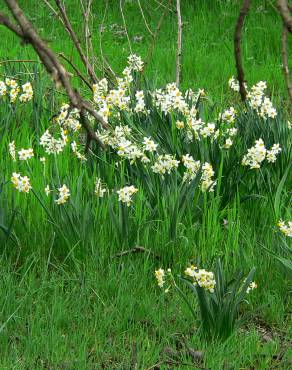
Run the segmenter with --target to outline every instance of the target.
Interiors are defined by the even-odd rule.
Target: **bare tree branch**
[[[16,0],[5,0],[5,1],[13,16],[20,27],[21,31],[17,30],[17,35],[26,42],[32,45],[34,49],[39,56],[45,67],[51,75],[57,86],[63,86],[70,101],[71,106],[76,108],[80,111],[81,123],[87,134],[87,141],[89,142],[93,140],[97,142],[99,145],[103,146],[102,142],[98,138],[93,128],[90,124],[87,118],[87,112],[91,115],[105,128],[109,128],[108,124],[99,113],[95,111],[90,102],[87,101],[82,98],[77,90],[72,87],[68,73],[52,50],[47,46],[34,29],[32,25],[28,20],[19,6]],[[2,24],[7,25],[5,26],[13,31],[16,26],[10,27],[11,21],[10,23],[5,20]]]
[[[282,41],[282,57],[283,71],[286,84],[289,97],[292,102],[292,84],[290,78],[290,74],[288,64],[287,42],[288,28],[284,23],[283,21]]]
[[[292,25],[291,6],[288,5],[288,1],[286,0],[278,0],[277,5],[281,16],[284,23],[288,30],[288,31],[292,33]]]
[[[64,27],[64,23],[63,20],[59,14],[50,3],[48,0],[43,0],[46,5],[52,12],[56,18],[58,18],[63,25]]]
[[[20,28],[21,27],[19,27],[11,22],[7,16],[2,13],[0,13],[0,23],[8,28],[13,32],[19,37],[23,38],[23,34]]]
[[[234,45],[235,55],[237,74],[237,78],[239,82],[240,92],[239,90],[242,100],[244,101],[246,100],[247,92],[245,86],[245,80],[241,57],[241,34],[245,18],[248,13],[250,5],[251,0],[244,0],[243,3],[237,22],[235,31],[234,40]]]
[[[80,41],[77,36],[73,29],[70,21],[67,15],[65,7],[61,4],[60,0],[55,0],[55,2],[59,10],[59,11],[64,23],[64,25],[72,40],[87,71],[93,83],[97,83],[98,80],[94,72],[92,67],[84,53],[82,49]]]
[[[178,29],[177,47],[176,64],[176,84],[179,88],[181,77],[181,66],[182,46],[182,20],[181,15],[180,0],[178,0],[176,1],[177,9],[177,19],[178,25],[177,23]]]
[[[38,60],[25,60],[27,59],[21,60],[9,59],[5,59],[7,60],[0,61],[0,65],[10,63],[40,63],[40,61]]]
[[[91,91],[93,90],[92,86],[91,85],[85,78],[82,74],[77,68],[63,53],[59,53],[58,56],[65,60],[72,68],[76,73],[79,78],[86,84]]]
[[[84,21],[84,35],[85,39],[86,55],[87,60],[90,60],[90,62],[92,66],[93,72],[94,70],[94,54],[92,42],[92,38],[91,31],[89,25],[90,16],[91,12],[91,8],[93,0],[88,0],[87,5],[86,7],[82,0],[80,0]]]

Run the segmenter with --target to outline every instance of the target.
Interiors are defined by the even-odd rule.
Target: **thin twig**
[[[161,2],[157,0],[153,0],[158,4],[158,7],[157,8],[161,7],[159,6],[166,8],[167,8],[168,11],[173,12],[175,11],[171,8],[170,7],[170,2],[168,2],[167,6]]]
[[[237,21],[234,38],[234,45],[235,57],[237,73],[237,78],[239,82],[240,92],[239,90],[242,100],[244,101],[246,100],[247,92],[245,86],[244,72],[242,64],[241,55],[241,34],[245,18],[248,13],[250,5],[251,0],[243,0],[243,4]]]
[[[46,5],[52,12],[56,18],[58,18],[63,25],[64,27],[64,23],[62,18],[59,14],[53,7],[49,2],[48,0],[43,0]]]
[[[108,0],[106,0],[106,4],[103,15],[102,22],[99,28],[99,41],[100,53],[102,61],[102,65],[101,67],[102,71],[106,71],[106,69],[107,68],[109,71],[111,75],[110,77],[114,77],[115,80],[116,78],[116,76],[111,66],[105,56],[104,56],[102,44],[102,31],[104,26],[105,18],[107,13],[108,7]],[[106,68],[105,67],[105,66],[106,63]]]
[[[76,73],[79,78],[88,86],[91,91],[93,90],[92,86],[91,85],[85,78],[77,68],[63,53],[59,53],[58,55],[68,63]]]
[[[127,38],[130,51],[131,54],[133,54],[130,40],[127,28],[126,21],[123,10],[123,0],[120,0],[120,9],[123,21],[124,27],[126,34]]]
[[[158,36],[159,32],[160,32],[163,21],[166,15],[169,11],[169,7],[165,7],[163,12],[158,22],[154,36],[150,47],[148,50],[148,53],[146,58],[145,65],[146,66],[149,64],[152,57],[155,46]],[[168,0],[168,6],[171,2],[171,0]],[[142,72],[143,74],[145,70],[145,67]]]
[[[284,22],[283,23],[283,28],[281,41],[282,45],[282,50],[281,48],[282,53],[282,57],[283,71],[286,84],[289,97],[292,102],[292,84],[291,84],[289,68],[288,63],[287,42],[288,29]]]
[[[40,63],[40,61],[36,60],[11,60],[7,59],[9,60],[0,61],[0,66],[1,64],[12,63]]]
[[[87,6],[86,8],[82,0],[80,0],[84,21],[84,32],[85,42],[86,52],[86,56],[88,60],[91,60],[93,71],[94,69],[93,59],[94,57],[94,52],[92,42],[92,37],[89,25],[90,16],[91,12],[92,0],[88,0]]]
[[[181,67],[182,47],[182,20],[181,15],[180,0],[178,0],[176,1],[177,11],[177,25],[178,29],[177,44],[176,66],[176,83],[177,87],[179,87],[181,78]]]
[[[64,5],[61,4],[60,0],[55,0],[55,2],[58,8],[66,29],[70,36],[79,54],[80,58],[84,65],[93,83],[97,83],[98,80],[95,74],[91,65],[85,55],[82,49],[80,41],[74,31],[70,21],[67,15],[66,9],[65,9]]]
[[[141,246],[135,246],[135,247],[128,250],[123,251],[118,253],[113,256],[113,258],[117,257],[121,257],[129,254],[136,253],[147,253],[153,255],[154,257],[159,259],[160,257],[150,250],[145,248]]]
[[[144,14],[143,9],[141,5],[140,0],[137,0],[139,8],[140,8],[140,11],[146,27],[148,31],[151,35],[153,38],[154,36],[154,34],[153,33],[148,25],[147,21]]]

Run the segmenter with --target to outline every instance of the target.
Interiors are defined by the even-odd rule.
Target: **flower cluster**
[[[106,79],[101,79],[98,83],[93,85],[93,99],[96,104],[98,108],[98,112],[103,118],[107,123],[110,116],[119,117],[119,111],[132,111],[130,105],[131,99],[129,95],[129,89],[130,85],[133,80],[132,71],[141,71],[143,67],[143,63],[140,57],[135,55],[131,55],[128,59],[128,67],[125,68],[123,72],[123,78],[118,78],[117,81],[118,84],[117,89],[113,89],[108,92],[108,83]],[[145,112],[144,93],[142,92],[137,92],[136,95],[137,103],[134,111],[139,112]]]
[[[228,83],[229,86],[233,91],[238,92],[240,91],[240,88],[239,83],[235,78],[233,75],[229,80]]]
[[[156,143],[149,137],[144,137],[143,140],[144,150],[150,152],[155,152],[157,149],[158,144],[154,144]]]
[[[215,174],[213,168],[211,164],[207,162],[205,162],[202,167],[201,189],[204,192],[208,190],[210,192],[214,191],[214,188],[216,184],[216,181],[214,181],[213,177]]]
[[[222,113],[219,116],[219,120],[224,121],[222,122],[230,123],[230,124],[235,122],[236,117],[236,113],[237,113],[234,107],[230,107],[230,108],[226,110]]]
[[[281,220],[278,222],[278,226],[280,230],[285,236],[292,237],[292,221],[288,221],[286,224],[284,221]]]
[[[157,282],[157,283],[160,288],[164,288],[163,287],[168,280],[169,284],[169,287],[163,292],[168,293],[171,286],[171,285],[175,284],[175,282],[171,272],[171,269],[169,268],[165,271],[164,269],[160,268],[154,272]]]
[[[198,269],[196,266],[192,265],[185,270],[185,275],[191,278],[194,285],[202,288],[211,292],[212,293],[214,292],[214,288],[216,284],[216,281],[215,281],[213,272],[209,272],[204,269]]]
[[[122,202],[127,204],[129,207],[132,202],[132,196],[139,190],[133,186],[127,186],[117,191],[118,196],[118,200]]]
[[[281,151],[279,144],[274,144],[270,150],[267,150],[264,143],[262,139],[258,139],[260,140],[256,140],[255,145],[249,149],[248,150],[247,154],[243,157],[242,164],[242,165],[247,166],[248,166],[252,169],[256,169],[260,168],[261,163],[266,159],[268,162],[273,163],[276,161],[277,156]]]
[[[21,176],[20,173],[13,172],[15,173],[12,174],[11,181],[12,183],[15,189],[16,189],[20,192],[29,193],[30,189],[32,189],[31,185],[30,184],[30,179],[26,176]]]
[[[10,100],[11,103],[15,103],[17,99],[18,95],[19,95],[19,97],[19,101],[22,102],[26,102],[30,101],[33,97],[33,90],[31,85],[30,82],[24,83],[20,89],[20,87],[16,81],[12,79],[6,78],[5,81],[0,81],[0,97],[3,96],[9,96]],[[22,88],[22,93],[20,95],[19,94],[21,90]]]
[[[276,118],[277,112],[269,98],[265,96],[265,92],[267,85],[265,81],[259,81],[258,83],[252,86],[249,91],[245,83],[245,87],[247,92],[247,100],[250,107],[254,109],[260,117],[265,119],[270,118]],[[230,77],[229,84],[230,88],[239,93],[239,83],[234,77]]]
[[[120,157],[129,159],[132,165],[137,159],[141,159],[142,162],[145,163],[149,162],[149,159],[144,152],[145,148],[142,147],[135,143],[134,144],[134,139],[131,135],[131,129],[126,125],[124,126],[116,126],[113,132],[108,131],[110,130],[105,130],[98,132],[98,136],[104,144],[112,147],[117,153]]]
[[[186,170],[184,173],[183,180],[184,182],[187,181],[189,182],[193,180],[196,176],[199,170],[201,165],[200,161],[196,161],[191,155],[187,154],[182,157],[182,162],[186,169]]]
[[[158,89],[152,94],[156,105],[164,114],[169,113],[173,111],[177,111],[187,115],[189,109],[181,91],[180,91],[175,83],[170,83],[166,85],[166,90]]]
[[[199,140],[207,138],[211,138],[212,140],[217,139],[220,130],[216,129],[216,124],[213,122],[206,122],[197,117],[198,112],[194,105],[193,107],[189,108],[185,114],[186,124],[185,129],[186,127],[186,135],[188,141],[193,141],[193,139]],[[181,121],[177,121],[176,125],[180,130],[184,126]]]
[[[155,271],[155,276],[157,280],[158,285],[161,289],[164,286],[165,282],[165,273],[164,269],[160,268],[159,269]]]
[[[59,115],[56,118],[56,122],[65,129],[68,129],[73,131],[74,132],[78,131],[81,129],[81,125],[79,121],[80,119],[80,115],[78,109],[74,108],[72,110],[68,104],[62,104]]]
[[[252,86],[251,90],[248,92],[247,97],[249,104],[252,108],[256,110],[259,116],[265,119],[269,117],[270,118],[275,118],[277,114],[276,110],[273,106],[271,100],[267,97],[266,97],[264,92],[267,87],[267,85],[265,81],[261,81],[256,84],[257,85]]]
[[[214,188],[216,184],[216,182],[213,178],[215,174],[212,166],[210,163],[206,162],[202,165],[200,161],[195,161],[191,155],[187,154],[182,157],[182,162],[186,168],[186,170],[183,177],[183,181],[187,181],[189,182],[193,180],[196,176],[200,168],[202,167],[201,184],[201,189],[203,192],[210,191],[210,192],[214,191]]]
[[[58,189],[59,194],[58,199],[55,200],[55,202],[59,205],[63,204],[67,202],[70,196],[70,192],[68,187],[64,184],[63,185],[63,186]]]
[[[146,108],[145,102],[144,99],[144,92],[142,91],[136,91],[135,95],[137,102],[135,107],[134,110],[137,113],[141,112],[143,113],[147,113]]]
[[[61,133],[60,137],[56,139],[50,134],[49,130],[46,130],[44,134],[41,136],[40,140],[40,144],[44,149],[47,154],[57,154],[63,151],[63,150],[67,143],[68,139],[65,130],[61,128]]]
[[[22,102],[26,102],[30,101],[33,97],[33,90],[31,84],[28,82],[23,85],[22,84],[22,89],[23,93],[19,96],[19,100]]]
[[[8,94],[10,98],[10,102],[13,103],[15,102],[17,98],[20,91],[20,88],[18,84],[15,80],[6,78],[5,82],[3,81],[1,81],[1,85],[0,89],[1,95],[5,96],[6,95]]]
[[[134,54],[133,54],[128,57],[128,64],[130,69],[134,71],[142,71],[144,63],[143,62],[140,56],[138,56]]]
[[[274,163],[276,161],[277,157],[277,156],[281,151],[282,150],[279,145],[280,144],[274,144],[270,150],[267,150],[266,155],[266,160],[270,163]]]
[[[174,158],[174,156],[167,154],[163,155],[159,155],[157,158],[155,163],[151,167],[153,172],[156,173],[164,175],[166,173],[170,174],[172,169],[177,168],[179,164],[179,161]]]
[[[110,116],[113,115],[113,117],[119,117],[119,111],[130,111],[130,98],[128,95],[128,84],[125,79],[120,79],[119,84],[117,89],[113,89],[108,92],[108,84],[106,80],[107,79],[103,79],[93,86],[93,99],[96,104],[98,108],[98,112],[103,118],[107,123]]]

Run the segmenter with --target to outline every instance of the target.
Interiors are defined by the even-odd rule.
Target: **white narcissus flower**
[[[292,221],[288,221],[286,224],[284,221],[280,220],[278,223],[279,230],[286,236],[291,237],[292,237]]]
[[[138,189],[133,186],[127,186],[117,191],[118,196],[119,196],[118,200],[122,202],[127,204],[129,207],[132,202],[132,197],[137,191],[138,193]]]
[[[227,138],[225,142],[224,147],[225,149],[229,149],[233,144],[233,141],[229,138]]]
[[[45,189],[46,196],[50,196],[49,195],[52,190],[51,190],[49,185],[48,184],[45,188]]]
[[[23,147],[19,152],[18,150],[19,160],[20,160],[24,161],[29,159],[33,157],[34,157],[34,153],[32,148],[27,149],[23,149]]]
[[[157,150],[158,144],[154,144],[156,143],[149,137],[144,137],[143,142],[144,147],[145,151],[154,152]]]
[[[249,292],[257,288],[257,284],[253,281],[254,282],[251,282],[246,291],[247,294],[251,293]]]
[[[95,187],[94,193],[98,196],[98,197],[103,198],[105,194],[108,190],[102,186],[101,180],[100,178],[96,178]]]
[[[68,187],[64,184],[63,185],[63,186],[58,189],[59,193],[59,198],[54,201],[59,205],[63,204],[67,202],[70,196],[70,192]]]
[[[15,173],[12,174],[11,181],[15,189],[16,189],[20,192],[29,193],[29,192],[32,188],[32,186],[30,184],[30,179],[26,176],[21,176],[20,173],[13,172]]]
[[[7,87],[5,83],[3,82],[5,81],[0,81],[0,96],[5,96],[7,93]]]
[[[161,155],[157,157],[156,161],[153,166],[151,166],[152,171],[155,173],[157,173],[163,175],[166,173],[170,174],[171,170],[178,167],[179,163],[179,161],[174,158],[174,156],[167,154],[163,155]]]
[[[16,161],[16,153],[15,142],[13,141],[8,145],[9,147],[9,153],[13,160],[14,161]]]
[[[161,289],[165,283],[165,279],[164,281],[165,275],[165,271],[161,268],[155,271],[155,276],[157,280],[158,285]]]
[[[182,121],[176,121],[176,127],[179,129],[183,129],[184,127],[184,122]]]
[[[192,279],[194,285],[202,288],[209,291],[209,292],[213,293],[216,283],[213,272],[206,271],[205,269],[199,269],[195,266],[192,265],[185,270],[185,275],[186,275]]]

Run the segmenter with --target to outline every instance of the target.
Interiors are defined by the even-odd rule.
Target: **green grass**
[[[291,132],[284,128],[285,111],[281,112],[275,121],[268,121],[264,127],[254,115],[240,116],[241,135],[230,155],[222,156],[222,152],[203,144],[199,149],[189,146],[187,151],[211,159],[218,176],[221,160],[224,166],[220,189],[213,194],[198,195],[197,204],[193,196],[185,203],[181,216],[176,211],[177,201],[182,199],[178,175],[167,176],[164,181],[122,161],[122,165],[116,168],[114,154],[94,148],[85,165],[72,157],[67,149],[55,159],[49,156],[45,167],[35,159],[30,161],[30,168],[24,163],[12,162],[7,151],[8,143],[15,139],[17,148],[35,146],[38,155],[44,155],[38,144],[39,137],[49,125],[51,116],[58,111],[60,101],[66,99],[54,91],[45,73],[36,67],[11,64],[2,73],[12,75],[19,71],[23,80],[34,80],[35,100],[15,110],[0,100],[0,223],[8,232],[0,229],[0,311],[0,369],[146,369],[158,363],[160,368],[255,369],[291,369],[291,299],[289,295],[291,274],[265,250],[282,253],[281,240],[275,226],[279,216],[291,221],[291,171],[279,196],[276,191],[291,161]],[[201,267],[211,271],[218,256],[222,259],[226,276],[230,279],[239,269],[247,273],[253,266],[257,267],[255,278],[259,288],[250,294],[250,303],[241,308],[252,317],[224,343],[207,344],[200,338],[198,326],[179,297],[172,292],[165,296],[155,284],[154,269],[171,267],[174,274],[180,273],[190,261],[199,262]],[[183,87],[204,87],[211,94],[202,107],[202,113],[212,120],[226,101],[239,102],[226,88],[228,78],[235,73],[232,47],[233,29],[240,2],[199,1],[189,3],[183,8],[184,32]],[[255,2],[245,28],[244,41],[245,64],[248,81],[267,80],[271,90],[281,100],[285,93],[280,63],[280,21],[271,2],[267,2],[267,11],[257,11],[261,2]],[[147,78],[153,86],[161,86],[175,78],[175,53],[176,19],[174,13],[168,15],[163,24],[151,63],[146,70]],[[265,143],[273,144],[277,137],[284,149],[276,165],[266,165],[259,174],[238,167],[238,159],[260,135],[264,135]],[[104,52],[115,71],[121,72],[129,52],[126,40],[112,35],[108,28],[112,23],[123,24],[116,1],[110,1],[104,23],[107,27],[103,39]],[[33,2],[21,1],[54,50],[70,55],[72,48],[69,39],[56,20],[48,22],[47,12],[42,5],[37,13]],[[112,190],[134,183],[139,188],[126,220],[126,229],[117,227],[121,210],[115,193],[101,200],[93,195],[95,176],[100,176]],[[165,120],[152,119],[150,126],[143,126],[144,122],[131,121],[132,128],[152,135],[162,148],[170,148],[173,153],[184,153],[186,146],[176,132],[177,145],[173,145]],[[133,50],[144,58],[151,41],[145,30],[135,2],[127,2],[125,8],[130,36],[144,34],[144,42],[133,44]],[[14,37],[1,27],[2,51],[6,58],[36,59],[30,47],[21,48]],[[44,195],[44,187],[49,183],[56,186],[64,182],[70,186],[71,198],[69,203],[60,208]],[[13,190],[9,180],[13,170],[30,175],[35,193],[20,194]],[[161,13],[150,1],[141,2],[153,30]],[[99,56],[97,33],[103,14],[104,4],[98,2],[94,9],[94,45]],[[71,1],[67,9],[81,35],[78,10]],[[196,363],[187,352],[185,342],[190,348],[204,352],[203,358]],[[149,252],[131,253],[120,257],[116,254],[137,245],[142,246]],[[267,332],[271,340],[265,338],[262,332]],[[170,357],[168,348],[176,352]],[[196,310],[198,302],[191,300]]]
[[[202,0],[182,2],[183,38],[182,88],[205,88],[216,102],[220,101],[228,89],[227,82],[230,76],[236,74],[233,47],[233,37],[235,24],[241,2],[237,0],[223,1]],[[282,97],[287,95],[281,68],[281,34],[282,24],[273,1],[254,1],[244,27],[242,41],[243,58],[247,81],[251,85],[260,80],[266,80],[274,93]],[[130,52],[126,36],[118,36],[111,29],[111,25],[116,24],[122,27],[123,23],[118,0],[110,0],[106,9],[104,1],[94,2],[92,10],[92,41],[95,55],[100,62],[100,49],[99,30],[103,23],[105,28],[102,37],[102,47],[104,55],[108,60],[114,71],[121,73],[126,58]],[[177,29],[175,7],[173,4],[164,18],[150,62],[146,69],[146,74],[156,87],[175,80],[175,62]],[[78,68],[83,69],[67,33],[56,19],[47,17],[49,12],[45,5],[40,2],[37,13],[33,1],[19,1],[51,47],[57,52],[62,52],[69,57],[72,57]],[[145,61],[153,39],[145,26],[136,1],[126,1],[124,8],[124,12],[133,52],[141,56]],[[8,58],[35,59],[30,47],[21,48],[17,39],[11,34],[1,27],[0,34],[2,41],[3,55]],[[154,33],[164,8],[159,6],[155,0],[145,1],[140,1],[150,28]],[[81,10],[74,2],[70,1],[65,3],[73,26],[79,36],[83,39],[83,29],[80,21]],[[144,37],[141,42],[132,41],[136,35]],[[292,45],[289,38],[289,49]]]

